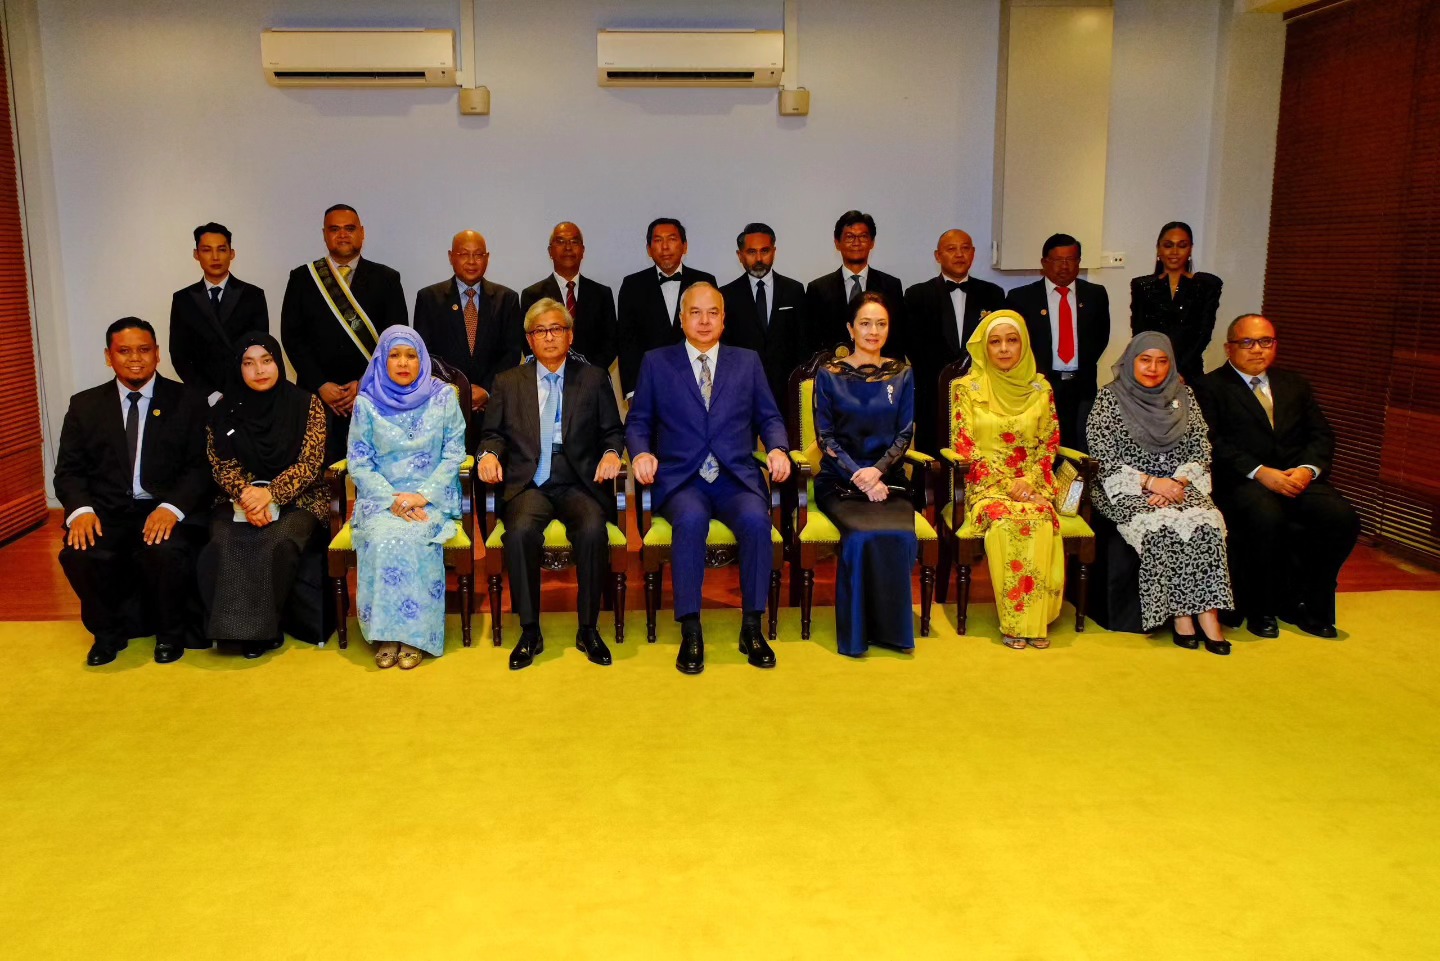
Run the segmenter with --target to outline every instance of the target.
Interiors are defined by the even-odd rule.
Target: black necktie
[[[755,302],[756,304],[756,310],[762,327],[768,327],[768,308],[767,297],[763,280],[757,281]]]
[[[853,285],[852,289],[849,295],[848,302],[853,303],[861,296],[863,292],[861,288],[860,275],[854,273],[851,278]]]
[[[945,285],[947,292],[952,292],[958,289],[964,291],[968,292],[970,284],[969,280],[958,282],[951,281],[947,279]]]
[[[218,318],[220,310],[220,303],[222,291],[221,287],[218,286],[210,288],[209,293],[213,308]]]
[[[127,396],[129,405],[126,416],[125,428],[130,469],[132,478],[134,474],[137,458],[139,434],[139,423],[138,402],[143,395],[137,391],[130,391]]]
[[[671,282],[679,283],[682,279],[679,271],[674,274],[669,276],[657,272],[659,283],[663,284]]]

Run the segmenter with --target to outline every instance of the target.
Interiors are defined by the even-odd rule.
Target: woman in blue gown
[[[444,651],[445,625],[443,544],[455,535],[461,507],[457,472],[465,456],[465,426],[454,387],[432,376],[431,362],[423,341],[410,327],[396,326],[383,332],[356,398],[349,435],[348,465],[356,490],[353,525],[357,564],[357,605],[360,630],[376,648],[376,664],[384,669],[398,663],[403,670],[418,666],[424,653],[439,657]]]
[[[815,428],[822,454],[821,468],[814,485],[817,505],[842,533],[836,585],[836,633],[839,653],[858,658],[870,644],[906,651],[914,649],[911,574],[918,553],[913,506],[904,489],[903,459],[914,431],[914,371],[902,360],[887,359],[881,354],[889,332],[889,313],[882,295],[867,292],[857,300],[849,329],[855,351],[818,369],[814,382]]]

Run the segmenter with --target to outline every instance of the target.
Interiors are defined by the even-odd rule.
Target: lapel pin
[[[1041,316],[1047,316],[1048,314],[1048,310],[1043,308],[1040,312]]]
[[[161,416],[161,410],[157,408],[152,411],[152,416],[157,417]]]
[[[457,311],[460,309],[458,304],[452,304],[452,311]]]

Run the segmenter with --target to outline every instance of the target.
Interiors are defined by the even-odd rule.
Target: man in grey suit
[[[582,232],[573,222],[561,222],[552,230],[547,249],[553,268],[552,274],[524,289],[520,296],[520,309],[523,314],[540,299],[549,298],[564,304],[574,320],[574,351],[602,370],[608,370],[616,356],[616,311],[613,291],[609,287],[579,273],[585,250]]]
[[[613,390],[606,372],[569,354],[573,338],[573,320],[562,303],[545,297],[528,309],[523,325],[535,359],[496,376],[479,443],[478,476],[486,485],[501,485],[503,536],[513,606],[523,630],[510,659],[511,670],[528,667],[545,646],[539,626],[541,558],[544,530],[553,518],[565,525],[577,570],[579,627],[575,644],[594,664],[609,665],[612,657],[596,628],[608,548],[606,521],[615,509],[608,483],[618,475],[624,435]]]

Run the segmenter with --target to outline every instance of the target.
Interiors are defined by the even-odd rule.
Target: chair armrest
[[[905,453],[905,458],[909,461],[918,465],[925,466],[929,466],[937,461],[934,457],[923,452],[911,449],[907,449]]]
[[[804,456],[802,452],[793,449],[788,452],[792,463],[802,468],[809,468],[809,462]]]
[[[942,458],[951,465],[955,467],[968,466],[969,462],[964,459],[952,448],[942,448],[940,453]]]

